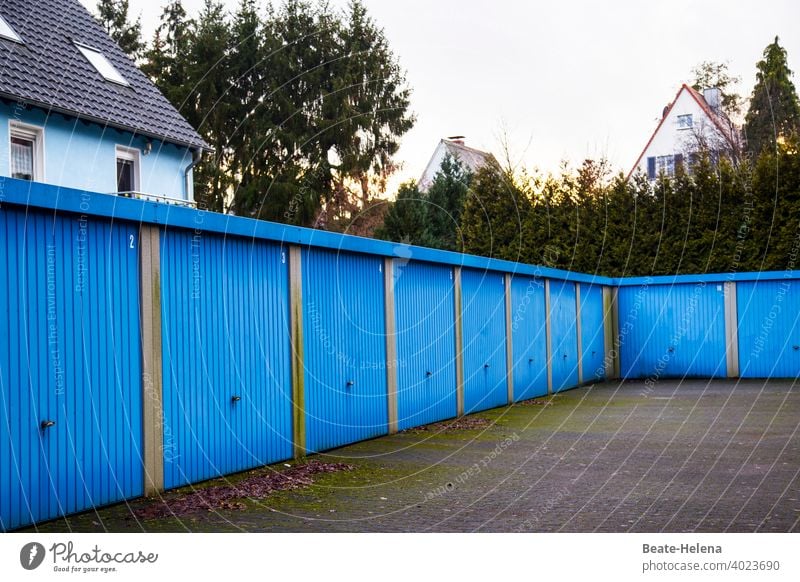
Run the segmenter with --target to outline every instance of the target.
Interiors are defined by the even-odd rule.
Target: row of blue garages
[[[387,362],[384,257],[305,246],[301,252],[306,443],[312,453],[388,433],[387,366],[397,371],[397,427],[402,429],[453,417],[458,413],[456,355],[463,352],[463,406],[466,413],[504,405],[509,401],[507,342],[511,338],[512,399],[520,401],[578,385],[580,379],[591,382],[605,377],[603,289],[597,285],[461,268],[461,311],[456,313],[455,266],[395,258],[393,275],[396,359]],[[0,530],[6,530],[143,494],[143,382],[140,318],[139,228],[138,224],[7,207],[0,210],[0,241],[8,267],[0,275]],[[293,446],[288,248],[279,242],[165,228],[161,232],[161,282],[164,486],[170,488],[290,458]],[[723,284],[698,282],[673,284],[622,284],[618,289],[619,353],[622,377],[725,377],[728,353]],[[736,318],[739,374],[744,377],[800,377],[800,282],[788,280],[738,281]],[[461,317],[463,339],[457,346],[455,318]],[[549,284],[549,313],[544,296]]]
[[[0,238],[9,266],[0,276],[0,391],[0,529],[8,529],[143,495],[143,381],[140,317],[139,228],[135,223],[44,213],[7,207],[0,212]],[[394,271],[396,360],[387,363],[383,257],[307,247],[302,249],[302,272],[306,449],[315,452],[388,433],[387,365],[397,373],[398,428],[402,429],[457,416],[456,350],[463,348],[464,408],[466,413],[508,404],[505,283],[504,273],[462,269],[463,346],[456,346],[455,267],[419,261],[397,261]],[[171,488],[293,457],[288,248],[280,243],[166,228],[160,232],[161,280],[164,487]],[[603,376],[602,290],[589,284],[582,287],[583,354],[578,354],[575,284],[551,281],[552,381],[554,392],[578,385],[577,360],[582,356],[588,379]],[[512,276],[513,346],[513,399],[517,401],[548,393],[544,279]]]
[[[162,273],[165,448],[170,456],[165,463],[165,486],[169,488],[288,458],[292,456],[292,411],[288,260],[286,248],[274,243],[205,235],[197,241],[189,232],[165,231],[162,235]],[[387,366],[397,374],[397,417],[399,430],[457,416],[455,267],[415,261],[396,262],[393,275],[397,359],[387,362],[383,257],[314,248],[301,249],[306,450],[316,452],[389,433]],[[465,269],[461,270],[464,380],[464,411],[468,413],[508,404],[505,274]],[[554,391],[578,386],[578,357],[594,379],[603,377],[604,349],[602,288],[582,285],[583,353],[578,355],[576,284],[552,281],[550,292],[553,358],[552,379]],[[513,400],[518,401],[548,394],[544,280],[512,276],[512,308],[517,320],[512,328]]]
[[[724,378],[728,376],[729,358],[734,357],[738,378],[800,378],[800,282],[788,273],[770,274],[767,280],[746,280],[727,284],[735,286],[735,295],[732,300],[734,309],[733,323],[725,323],[725,280],[733,281],[735,277],[723,277],[720,281],[698,276],[696,281],[683,282],[688,276],[673,284],[656,284],[651,280],[625,282],[618,290],[618,313],[621,372],[622,378]],[[736,350],[727,348],[732,341]]]

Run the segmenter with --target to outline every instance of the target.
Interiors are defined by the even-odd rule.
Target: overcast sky
[[[681,83],[690,81],[691,68],[702,60],[728,61],[732,72],[742,77],[740,92],[749,97],[755,78],[755,64],[766,46],[777,34],[788,52],[790,68],[800,69],[800,3],[796,0],[766,0],[758,2],[704,1],[637,2],[632,0],[609,2],[580,2],[565,0],[548,2],[451,0],[364,0],[374,18],[383,27],[413,89],[412,107],[418,119],[415,127],[404,137],[399,157],[402,177],[418,178],[440,137],[467,135],[467,144],[499,154],[498,138],[505,126],[516,154],[530,169],[555,170],[563,158],[575,164],[587,157],[607,156],[617,170],[628,170],[647,141],[664,106],[673,98]],[[147,39],[155,27],[160,13],[159,0],[129,0],[134,15],[141,14]],[[192,17],[200,10],[204,0],[183,0]],[[226,0],[225,4],[234,10],[239,0]],[[335,6],[345,6],[348,0],[332,0]],[[90,8],[96,0],[82,0]]]

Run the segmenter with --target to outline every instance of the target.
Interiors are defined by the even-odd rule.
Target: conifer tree
[[[796,90],[791,78],[793,74],[788,66],[786,50],[780,46],[778,37],[765,48],[762,60],[757,63],[757,80],[753,90],[745,120],[744,132],[749,151],[755,157],[765,148],[775,149],[777,140],[784,139],[800,128],[800,104]]]
[[[457,158],[447,154],[442,162],[441,166],[429,188],[426,197],[428,203],[427,210],[427,216],[432,245],[437,248],[454,251],[460,250],[462,246],[460,227],[466,196],[472,176],[470,172],[466,170]]]
[[[144,44],[141,37],[141,17],[137,18],[135,22],[129,22],[129,0],[98,0],[96,7],[98,21],[112,39],[134,60],[138,60],[144,48]]]
[[[464,251],[468,253],[514,261],[524,260],[523,251],[525,247],[522,235],[522,226],[530,209],[530,202],[511,176],[499,169],[498,165],[490,163],[476,172],[470,184],[462,220],[462,228],[464,240]]]
[[[404,183],[399,189],[395,201],[391,202],[385,216],[383,226],[377,230],[376,236],[383,239],[408,244],[424,246],[431,246],[432,240],[428,226],[427,208],[427,202],[413,181]]]

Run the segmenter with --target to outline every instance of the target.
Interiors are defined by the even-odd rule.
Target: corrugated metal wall
[[[512,332],[514,401],[520,401],[548,394],[547,375],[547,352],[545,290],[545,282],[541,279],[519,276],[513,276],[511,286],[511,312]]]
[[[580,287],[580,306],[582,365],[583,382],[599,381],[605,378],[605,361],[603,295],[602,287],[595,285],[582,285]]]
[[[430,423],[456,416],[455,328],[454,281],[453,268],[429,263],[394,261],[394,281],[396,324],[398,392],[398,429],[403,429]]]
[[[553,392],[557,392],[578,386],[578,375],[577,312],[575,283],[551,280],[550,288],[551,361],[552,365],[552,386]]]
[[[84,216],[56,216],[50,213],[2,208],[0,212],[0,240],[5,264],[0,273],[0,486],[0,531],[140,495],[144,489],[141,455],[142,407],[138,298],[138,230],[136,225]],[[56,423],[48,428],[41,428],[47,420]]]
[[[505,285],[505,278],[502,273],[463,269],[462,274],[462,299],[464,374],[464,412],[470,413],[507,404]]]
[[[741,377],[756,378],[800,378],[800,281],[787,279],[782,281],[742,282],[737,284],[738,331],[740,372]]]
[[[287,254],[279,244],[182,230],[162,231],[161,243],[164,434],[164,485],[169,488],[251,468],[292,457],[290,356],[288,313],[288,275]]]
[[[623,378],[726,377],[726,359],[724,297],[723,283],[698,283],[693,284],[655,285],[644,287],[622,287],[619,291],[619,315],[621,339],[621,373]]]
[[[302,254],[303,325],[305,368],[306,444],[308,451],[320,451],[385,434],[388,430],[388,404],[386,370],[385,319],[383,257],[304,248]]]

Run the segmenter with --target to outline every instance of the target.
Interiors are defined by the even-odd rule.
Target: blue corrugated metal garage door
[[[581,325],[582,369],[584,382],[601,381],[605,377],[604,360],[604,328],[603,297],[602,288],[595,285],[581,285],[580,289]]]
[[[142,402],[138,300],[138,230],[135,225],[75,217],[2,209],[0,213],[0,243],[6,263],[0,274],[0,516],[0,529],[9,529],[143,494],[143,471],[141,458]],[[56,423],[48,428],[41,428],[47,420]]]
[[[464,269],[462,273],[463,336],[464,350],[464,399],[465,413],[470,413],[507,404],[506,361],[505,279],[503,274]]]
[[[292,457],[290,346],[288,319],[288,267],[286,254],[278,244],[209,234],[170,230],[162,233],[161,253],[164,434],[164,469],[165,487],[169,488],[251,468]]]
[[[388,433],[388,403],[385,365],[386,361],[383,257],[359,255],[303,248],[302,257],[303,283],[303,314],[305,370],[306,444],[308,451],[319,451],[382,435]]]
[[[520,401],[547,394],[547,362],[545,288],[544,280],[525,277],[513,276],[511,288],[511,305],[513,369],[514,401]]]
[[[622,287],[619,291],[619,321],[621,340],[621,371],[623,378],[696,377],[726,377],[724,294],[722,284],[697,283],[643,287]]]
[[[577,329],[576,325],[577,317],[575,283],[558,281],[550,281],[550,313],[551,335],[552,379],[553,393],[578,386],[578,376]]]
[[[418,262],[403,263],[395,260],[394,275],[397,350],[398,361],[396,365],[398,381],[398,426],[400,430],[453,417],[457,414],[456,403],[454,291],[453,268]]]
[[[739,326],[738,332],[740,365],[740,376],[754,378],[800,378],[800,283],[796,280],[737,283],[737,306]]]

